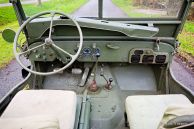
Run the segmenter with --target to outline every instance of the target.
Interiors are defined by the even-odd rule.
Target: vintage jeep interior
[[[179,113],[173,122],[172,118],[163,128],[194,128],[193,124],[194,120],[193,104],[194,100],[194,93],[176,80],[171,71],[170,66],[173,56],[176,52],[179,43],[177,36],[183,28],[192,0],[181,0],[181,6],[174,17],[169,16],[160,18],[158,17],[148,18],[121,18],[117,17],[111,18],[103,17],[103,1],[99,0],[99,17],[75,17],[62,12],[52,11],[41,12],[30,17],[26,17],[21,4],[19,0],[9,0],[13,5],[20,27],[15,36],[14,43],[14,53],[17,61],[23,68],[22,74],[25,78],[22,82],[14,87],[0,102],[0,110],[1,114],[0,121],[0,129],[37,129],[41,128],[48,129],[127,129],[158,129],[162,119],[168,109],[173,113],[184,109],[184,113]],[[178,124],[183,120],[184,124]],[[22,42],[21,38],[27,41]]]

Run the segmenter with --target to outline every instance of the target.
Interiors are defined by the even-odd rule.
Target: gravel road
[[[23,80],[21,73],[21,69],[22,69],[20,65],[18,64],[16,60],[12,60],[8,66],[0,70],[0,98],[2,98],[10,89],[21,81]]]
[[[171,69],[172,69],[174,76],[175,74],[176,79],[189,88],[193,91],[194,91],[194,74],[179,58],[175,56],[173,59],[173,61],[171,65]]]
[[[21,71],[22,68],[20,67],[16,61],[17,60],[12,60],[10,64],[6,67],[0,70],[0,98],[2,98],[13,86],[17,84],[22,80]],[[184,64],[175,57],[173,61],[171,66],[173,70],[173,72],[176,78],[185,85],[192,89],[194,92],[194,75],[190,72],[188,72],[187,68],[185,68]],[[98,5],[97,0],[90,0],[89,2],[84,5],[74,13],[72,14],[76,16],[76,17],[81,16],[89,17],[90,16],[97,16],[97,12],[98,8],[97,3]],[[124,13],[109,0],[105,0],[104,7],[104,12],[103,12],[105,17],[115,17],[119,16],[122,17],[126,17],[128,16]]]
[[[84,5],[80,8],[74,13],[73,14],[74,16],[79,17],[97,17],[98,15],[98,0],[89,0],[89,2]],[[111,0],[104,0],[103,7],[103,17],[113,17],[111,18],[117,17],[121,17],[123,18],[128,17],[127,14],[126,14],[120,9],[115,5],[113,4]]]

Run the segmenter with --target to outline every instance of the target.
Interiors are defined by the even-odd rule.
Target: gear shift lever
[[[102,76],[105,80],[107,83],[104,88],[108,90],[111,90],[112,89],[112,85],[113,79],[111,78],[110,77],[107,81],[107,79],[104,75],[103,71],[101,71],[100,76]]]
[[[95,54],[96,58],[96,62],[93,70],[94,76],[93,80],[91,84],[88,89],[92,92],[96,92],[98,89],[96,82],[96,75],[98,63],[98,58],[100,57],[100,53],[98,52]]]
[[[109,78],[109,82],[108,82],[106,86],[105,84],[105,88],[108,90],[111,90],[112,89],[112,85],[113,79],[111,78]]]

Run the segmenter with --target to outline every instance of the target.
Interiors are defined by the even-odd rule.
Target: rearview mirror
[[[3,39],[8,42],[11,43],[15,42],[14,41],[14,40],[16,33],[14,30],[7,28],[8,29],[3,30],[2,35]]]

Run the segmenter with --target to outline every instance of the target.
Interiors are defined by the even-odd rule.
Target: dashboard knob
[[[109,81],[110,83],[114,81],[113,80],[112,78],[109,78]]]
[[[96,57],[99,58],[100,57],[100,53],[96,53]]]

